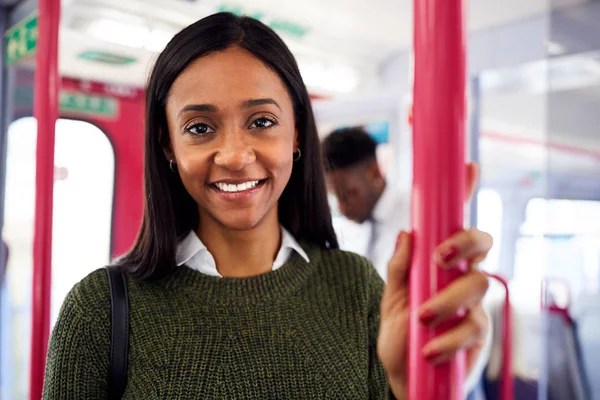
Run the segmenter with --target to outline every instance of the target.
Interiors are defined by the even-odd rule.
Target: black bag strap
[[[124,274],[121,268],[114,266],[107,266],[107,270],[111,300],[111,326],[110,349],[110,357],[108,371],[108,399],[121,399],[125,391],[127,383],[128,357],[129,325],[129,308],[126,281]]]

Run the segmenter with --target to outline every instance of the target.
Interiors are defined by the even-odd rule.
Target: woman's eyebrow
[[[281,110],[280,106],[274,99],[270,98],[263,98],[261,99],[254,99],[246,100],[241,103],[242,107],[247,108],[249,108],[261,105],[270,104],[274,105],[277,107]]]
[[[184,113],[189,111],[204,112],[217,112],[219,108],[214,105],[210,104],[190,104],[185,106],[180,110],[179,115],[180,116]],[[245,100],[241,102],[241,106],[245,108],[249,108],[267,104],[270,104],[274,105],[281,110],[280,106],[274,99],[270,98],[263,98],[259,99],[253,99]]]
[[[217,112],[218,108],[215,106],[211,104],[189,104],[184,107],[180,110],[179,115],[180,116],[184,113],[189,111],[210,112]]]

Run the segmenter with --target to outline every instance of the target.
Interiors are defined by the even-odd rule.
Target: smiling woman
[[[338,249],[325,189],[320,145],[308,94],[295,60],[280,38],[269,28],[254,19],[221,12],[198,21],[176,35],[156,61],[147,89],[145,152],[145,203],[143,224],[133,249],[116,264],[125,274],[129,308],[128,367],[123,398],[158,399],[208,398],[247,399],[388,398],[391,391],[396,398],[405,398],[406,360],[406,274],[410,257],[410,239],[406,233],[389,267],[390,284],[384,296],[384,283],[368,260]],[[108,383],[112,311],[106,270],[100,268],[72,288],[63,305],[50,342],[45,383],[44,399],[104,399],[116,389]],[[436,325],[467,307],[471,311],[457,329],[437,338],[422,350],[432,363],[442,363],[460,349],[470,348],[475,361],[487,323],[479,304],[487,288],[485,276],[474,270],[419,312],[424,324]],[[487,235],[477,231],[461,232],[440,245],[435,254],[443,268],[453,268],[460,259],[483,259],[491,244]]]
[[[151,194],[147,208],[155,210],[156,215],[146,215],[138,242],[121,263],[137,277],[148,277],[165,272],[176,265],[175,252],[177,241],[194,231],[206,246],[219,265],[237,265],[237,276],[265,272],[277,251],[281,224],[296,240],[306,239],[323,248],[338,248],[332,225],[321,166],[319,142],[309,97],[293,57],[282,41],[267,27],[250,18],[229,19],[232,14],[218,14],[194,24],[177,35],[157,60],[148,88],[146,135],[147,158],[146,191]],[[230,233],[250,229],[258,237],[274,237],[274,241],[264,241],[260,253],[252,249],[244,255],[246,239]],[[259,181],[252,190],[233,193],[234,186]],[[147,223],[162,225],[159,232],[173,232],[154,236]],[[243,266],[228,257],[241,254],[246,262]],[[294,164],[293,157],[297,150],[307,155]],[[144,259],[150,254],[159,256],[160,260]],[[211,33],[213,29],[221,31],[218,36]],[[173,173],[168,164],[178,171]]]
[[[167,158],[174,160],[184,187],[198,205],[199,222],[195,232],[210,249],[220,243],[228,230],[245,230],[255,228],[258,235],[278,237],[279,225],[276,205],[291,176],[293,163],[293,153],[297,152],[299,138],[296,127],[292,100],[281,78],[247,50],[236,45],[221,52],[210,54],[191,64],[173,83],[166,106],[170,145],[166,150]],[[248,273],[265,271],[269,264],[266,259],[276,253],[279,243],[273,242],[254,268],[250,265],[238,266]],[[239,251],[239,243],[229,240],[223,242]]]

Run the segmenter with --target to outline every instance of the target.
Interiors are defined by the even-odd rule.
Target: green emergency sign
[[[5,61],[6,65],[13,64],[21,60],[34,54],[37,46],[38,34],[38,14],[36,10],[27,17],[20,21],[5,32],[5,47],[6,51],[5,56]]]
[[[297,23],[291,20],[269,16],[267,13],[259,10],[250,10],[236,3],[223,3],[218,6],[218,12],[229,12],[238,15],[245,15],[261,21],[273,29],[282,33],[287,34],[295,38],[300,39],[304,37],[309,31],[309,27]]]
[[[60,110],[63,112],[68,112],[80,114],[109,117],[115,117],[118,112],[118,100],[112,97],[79,93],[75,92],[61,91],[60,94]]]

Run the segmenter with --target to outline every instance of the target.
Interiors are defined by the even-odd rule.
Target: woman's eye
[[[193,135],[201,136],[214,132],[214,130],[207,125],[203,123],[195,123],[186,128],[186,131],[192,134]]]
[[[256,119],[251,125],[251,128],[258,129],[263,129],[271,127],[277,125],[276,121],[273,120],[269,118],[264,117]]]

